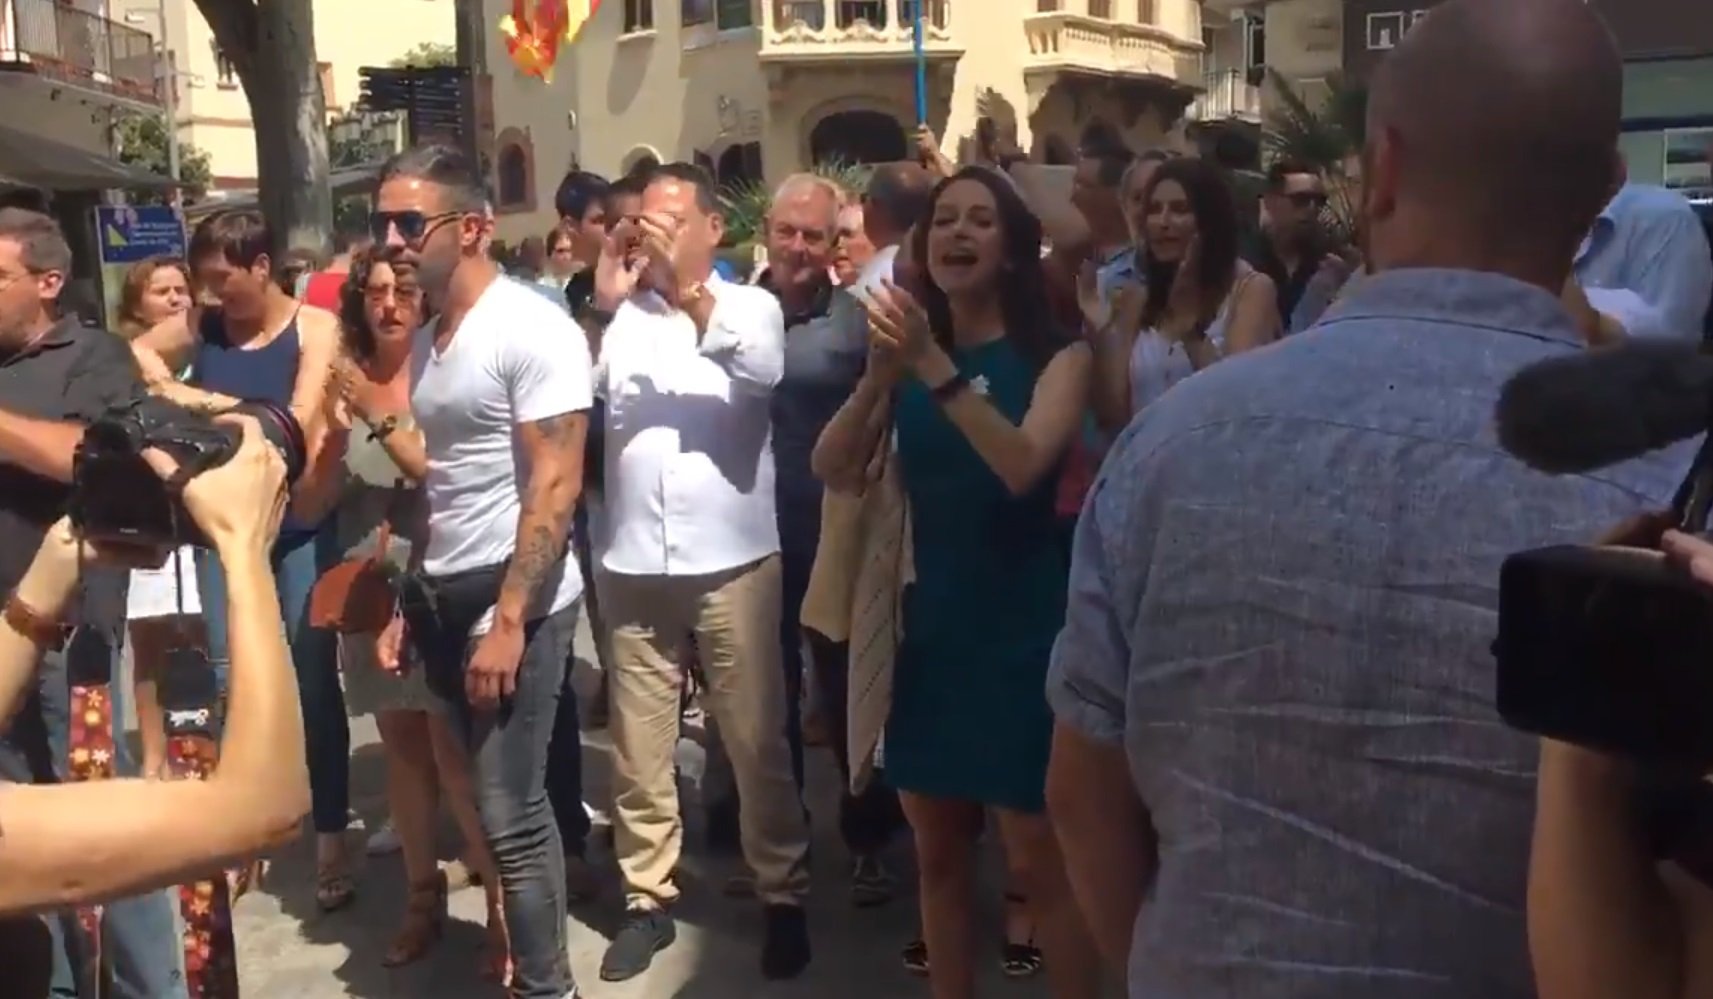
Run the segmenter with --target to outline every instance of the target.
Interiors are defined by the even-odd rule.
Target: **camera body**
[[[74,456],[69,516],[80,534],[94,541],[160,548],[194,545],[206,547],[208,542],[184,507],[179,492],[188,480],[233,458],[243,438],[239,427],[158,397],[142,395],[112,406],[87,428]],[[307,446],[302,428],[288,409],[271,403],[245,402],[231,412],[255,417],[265,438],[285,461],[288,485],[302,475],[307,459]],[[164,480],[145,462],[143,451],[157,448],[177,460],[180,469],[170,482]]]

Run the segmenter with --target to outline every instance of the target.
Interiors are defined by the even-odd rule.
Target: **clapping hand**
[[[916,367],[929,352],[934,343],[926,310],[913,296],[889,280],[883,280],[865,303],[870,319],[871,349],[896,357],[903,364]]]
[[[668,295],[676,294],[682,283],[682,221],[675,217],[662,214],[648,214],[640,217],[638,221],[642,248],[650,266],[654,268],[657,290]]]

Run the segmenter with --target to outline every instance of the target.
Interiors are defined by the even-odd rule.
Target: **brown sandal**
[[[411,886],[403,924],[382,959],[383,967],[394,968],[413,963],[425,955],[441,938],[447,916],[448,886],[444,872],[436,872],[432,879]]]

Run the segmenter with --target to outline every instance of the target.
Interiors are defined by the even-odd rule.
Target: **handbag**
[[[308,618],[312,627],[327,629],[343,634],[374,634],[384,629],[393,618],[397,605],[397,598],[392,579],[392,572],[385,559],[391,538],[393,515],[399,500],[408,488],[401,480],[393,489],[386,516],[382,520],[373,553],[344,560],[326,571],[318,578],[310,593]]]

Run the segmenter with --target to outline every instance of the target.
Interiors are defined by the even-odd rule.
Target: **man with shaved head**
[[[1079,902],[1109,961],[1127,968],[1130,994],[1141,999],[1523,999],[1534,996],[1524,919],[1537,742],[1501,726],[1492,702],[1498,570],[1510,551],[1587,540],[1628,514],[1666,501],[1682,468],[1668,459],[1604,469],[1595,477],[1537,475],[1503,453],[1492,431],[1492,410],[1504,379],[1530,362],[1583,349],[1581,335],[1559,301],[1576,249],[1612,186],[1622,69],[1608,30],[1582,0],[1447,0],[1410,31],[1373,77],[1363,211],[1373,271],[1321,323],[1277,345],[1214,365],[1146,409],[1109,454],[1078,524],[1065,627],[1056,646],[1048,694],[1057,718],[1047,798]]]
[[[921,165],[913,162],[899,162],[880,165],[874,170],[862,200],[865,231],[877,250],[852,286],[852,291],[860,295],[893,277],[893,265],[901,245],[926,211],[936,178]]]

